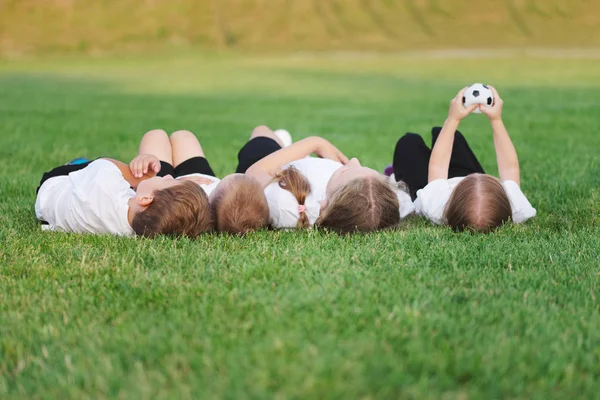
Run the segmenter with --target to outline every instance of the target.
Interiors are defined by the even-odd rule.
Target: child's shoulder
[[[114,163],[107,159],[103,158],[100,158],[93,161],[87,166],[83,169],[85,170],[92,171],[115,171],[120,172],[119,169]]]
[[[118,167],[114,163],[107,159],[97,159],[83,169],[70,174],[70,180],[77,190],[98,193],[98,191],[103,191],[108,193],[125,192],[129,193],[132,189]]]
[[[75,172],[76,176],[80,176],[87,179],[91,177],[108,179],[125,180],[120,170],[114,163],[107,159],[100,158],[91,162],[88,166],[80,170]]]

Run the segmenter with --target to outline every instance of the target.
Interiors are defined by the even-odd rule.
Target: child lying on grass
[[[397,141],[395,150],[393,167],[395,180],[402,180],[406,183],[415,202],[416,212],[426,217],[436,224],[447,224],[457,231],[470,230],[486,233],[508,222],[521,223],[535,216],[536,212],[520,189],[520,171],[516,151],[501,118],[503,101],[494,88],[490,87],[494,95],[494,103],[492,107],[480,107],[481,111],[488,116],[492,127],[500,179],[486,174],[461,133],[457,129],[460,121],[471,113],[478,105],[465,108],[462,103],[463,94],[466,88],[460,91],[451,102],[448,116],[442,128],[432,128],[432,151],[427,147],[420,135],[408,133]]]
[[[154,165],[160,174],[169,173],[178,180],[192,180],[201,186],[208,197],[210,205],[210,215],[204,218],[210,220],[218,231],[233,234],[243,234],[268,226],[269,211],[266,198],[261,185],[253,178],[242,173],[248,166],[252,164],[257,156],[257,143],[252,135],[249,141],[238,154],[239,164],[237,168],[238,173],[227,175],[221,181],[217,178],[205,157],[204,152],[197,138],[192,132],[183,130],[173,133],[170,139],[164,131],[157,130],[149,132],[145,135],[143,142],[144,146],[140,147],[140,156],[132,161],[131,166],[132,171],[136,177],[142,177],[147,171],[150,165]],[[277,150],[282,144],[277,137]]]
[[[233,234],[243,234],[267,227],[269,220],[269,210],[266,198],[262,187],[258,181],[250,176],[244,174],[247,168],[266,153],[276,151],[285,145],[280,138],[274,135],[272,139],[265,144],[262,137],[253,132],[248,141],[238,153],[238,164],[236,168],[236,173],[225,176],[209,197],[212,216],[218,231]]]
[[[77,165],[62,165],[44,174],[38,188],[35,209],[37,218],[44,224],[45,229],[69,232],[133,236],[134,234],[150,237],[162,234],[193,237],[212,228],[207,194],[200,188],[199,184],[209,185],[208,180],[192,182],[173,179],[169,172],[184,174],[206,167],[210,169],[205,159],[186,159],[185,147],[173,142],[175,150],[172,154],[169,138],[161,131],[152,131],[145,135],[140,144],[140,154],[128,165],[116,160],[103,158]],[[174,157],[175,169],[168,171]],[[162,157],[162,165],[156,154]]]
[[[258,180],[264,188],[269,206],[271,226],[277,228],[305,228],[315,224],[342,233],[367,232],[396,226],[401,218],[413,212],[414,208],[408,194],[398,189],[397,185],[391,185],[386,178],[373,170],[362,166],[356,158],[350,160],[328,141],[319,137],[306,138],[283,149],[276,143],[275,135],[268,127],[260,126],[255,129],[254,136],[257,157],[253,160],[253,164],[247,168],[246,174]],[[308,157],[313,153],[322,158]]]

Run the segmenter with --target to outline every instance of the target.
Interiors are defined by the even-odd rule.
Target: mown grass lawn
[[[87,60],[0,62],[0,397],[60,398],[312,398],[594,398],[600,391],[600,155],[600,58],[569,59],[510,56],[477,58],[342,54],[259,57],[199,55]],[[211,234],[195,240],[151,240],[41,233],[33,212],[35,190],[42,172],[75,157],[105,155],[127,160],[135,155],[138,139],[150,128],[189,129],[197,133],[215,170],[222,175],[234,170],[237,151],[257,123],[286,128],[297,138],[319,133],[368,165],[381,170],[390,160],[396,139],[407,130],[427,135],[432,125],[443,123],[449,100],[461,86],[477,81],[495,84],[505,100],[505,121],[521,157],[522,188],[538,211],[538,218],[522,226],[509,226],[487,236],[457,234],[414,217],[396,231],[343,238],[321,232],[260,232],[241,239]],[[461,127],[489,173],[496,171],[491,132],[483,116],[471,116]]]

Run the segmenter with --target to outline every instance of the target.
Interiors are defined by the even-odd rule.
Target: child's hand
[[[460,121],[466,117],[480,105],[476,104],[466,107],[463,105],[463,101],[464,93],[468,87],[465,87],[459,91],[455,98],[450,101],[450,106],[448,114],[448,118],[456,121]]]
[[[336,147],[328,141],[324,139],[320,138],[321,140],[319,145],[315,153],[319,157],[342,163],[344,165],[348,163],[349,159]]]
[[[481,112],[488,116],[490,121],[501,120],[501,116],[503,107],[503,101],[494,87],[490,86],[489,87],[493,94],[494,98],[494,104],[490,107],[480,107]]]
[[[129,166],[131,172],[135,178],[142,178],[145,174],[156,175],[160,171],[161,167],[160,160],[156,156],[148,154],[140,154],[131,161]]]

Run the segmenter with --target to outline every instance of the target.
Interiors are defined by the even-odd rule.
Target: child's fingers
[[[143,158],[142,160],[141,158],[137,160],[136,167],[136,176],[137,178],[141,178],[143,175]]]
[[[469,113],[473,111],[477,108],[481,106],[479,104],[475,104],[473,105],[472,105],[468,108],[469,112]]]
[[[488,87],[489,87],[493,94],[494,98],[498,98],[500,97],[497,91],[494,86],[489,85]]]
[[[463,97],[465,92],[468,88],[468,86],[467,86],[463,88],[458,92],[458,93],[455,98],[456,99],[460,99],[461,103],[462,101],[462,97]]]
[[[152,168],[155,173],[159,173],[161,169],[161,165],[160,160],[156,159],[155,159],[152,164]]]
[[[338,157],[340,162],[344,165],[346,165],[349,161],[348,157],[344,155],[341,151],[338,150]]]
[[[160,170],[160,161],[157,159],[153,159],[150,163],[148,167],[149,167],[149,171],[151,171],[155,173],[158,173]]]
[[[138,176],[138,165],[139,161],[136,156],[136,158],[131,162],[131,171],[135,178],[136,177]]]
[[[481,104],[474,104],[466,108],[466,113],[467,115],[471,113],[476,109],[477,109],[479,106],[481,111],[482,107],[481,108],[480,105]]]
[[[137,178],[138,176],[137,177],[138,172],[137,167],[137,158],[134,158],[130,163],[130,170],[133,175],[133,176]]]

